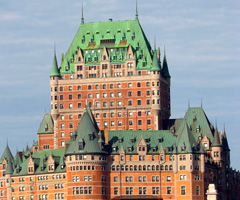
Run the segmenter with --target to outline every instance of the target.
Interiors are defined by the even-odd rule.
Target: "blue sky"
[[[156,35],[157,45],[161,47],[162,53],[164,45],[166,46],[167,59],[172,79],[171,93],[172,117],[183,117],[188,107],[188,98],[191,106],[200,106],[202,100],[204,109],[209,119],[214,125],[217,120],[218,129],[223,129],[225,123],[229,143],[231,150],[231,159],[233,168],[239,168],[240,162],[239,156],[240,152],[239,142],[240,136],[239,132],[240,90],[240,36],[240,5],[239,1],[190,0],[174,1],[154,0],[148,1],[138,0],[139,21],[152,45]],[[13,153],[17,153],[15,149],[22,150],[27,144],[31,145],[33,140],[37,140],[37,132],[44,113],[49,111],[50,105],[50,97],[49,76],[51,69],[54,42],[56,43],[58,62],[62,52],[66,52],[81,22],[81,1],[48,1],[44,0],[28,1],[0,1],[0,126],[0,152],[3,152],[7,139]],[[83,2],[85,22],[107,21],[110,17],[114,20],[135,19],[135,0],[129,0],[88,0]]]

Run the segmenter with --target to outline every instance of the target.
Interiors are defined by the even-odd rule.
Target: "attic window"
[[[89,140],[92,141],[93,139],[93,134],[89,134]]]
[[[130,139],[131,141],[131,143],[135,143],[135,138]]]
[[[196,129],[196,132],[199,133],[200,131],[200,129],[199,125]]]
[[[118,140],[119,143],[122,143],[123,141],[122,137],[121,139],[120,137]]]
[[[132,147],[128,147],[128,151],[131,152],[132,152],[133,148],[132,150]]]
[[[112,149],[115,153],[116,151],[116,147],[112,147]]]
[[[83,150],[83,144],[80,144],[79,146],[79,150]]]
[[[85,34],[89,35],[91,33],[89,31]]]
[[[171,152],[173,151],[173,147],[168,147],[168,151]]]
[[[69,66],[66,66],[65,69],[65,71],[69,71]]]
[[[161,144],[163,142],[163,138],[159,138],[158,140]]]
[[[96,34],[101,34],[98,32],[96,32]]]
[[[118,30],[117,33],[121,33],[121,30]]]
[[[106,33],[110,33],[110,29],[109,31],[108,29]]]
[[[146,139],[145,140],[146,143],[150,142],[150,139],[148,138]]]
[[[186,149],[185,145],[184,147],[183,145],[181,148],[181,151],[185,151]]]
[[[157,151],[157,148],[156,147],[152,147],[152,151],[155,152]]]

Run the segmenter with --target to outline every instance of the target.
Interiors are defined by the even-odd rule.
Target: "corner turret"
[[[56,76],[60,76],[60,73],[58,67],[56,55],[56,53],[54,50],[54,55],[52,67],[52,71],[51,72],[50,77]]]
[[[167,60],[166,55],[166,53],[164,49],[164,53],[163,66],[161,72],[162,76],[167,78],[171,78],[168,68]]]

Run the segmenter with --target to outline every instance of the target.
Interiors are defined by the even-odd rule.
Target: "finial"
[[[7,147],[8,145],[8,136],[7,138]]]
[[[166,49],[164,44],[164,56],[166,56]]]
[[[154,50],[156,50],[156,36],[154,34]]]
[[[54,41],[54,53],[56,56],[56,43]]]
[[[202,99],[201,97],[201,108],[203,108]]]
[[[190,108],[190,101],[188,97],[188,108]]]
[[[138,13],[137,0],[136,1],[136,20],[138,20]]]
[[[85,24],[84,23],[83,10],[83,1],[82,3],[82,13],[81,24]]]

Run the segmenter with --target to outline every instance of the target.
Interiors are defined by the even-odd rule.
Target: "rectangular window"
[[[118,195],[118,187],[114,187],[114,195]]]
[[[171,187],[167,187],[167,194],[171,194]]]
[[[185,186],[181,186],[181,195],[185,195],[186,194],[186,190],[185,192],[186,188]]]

